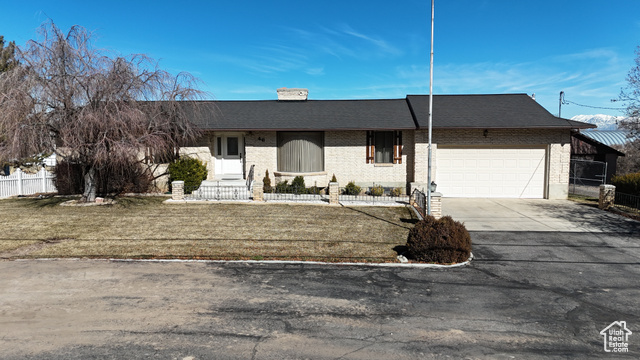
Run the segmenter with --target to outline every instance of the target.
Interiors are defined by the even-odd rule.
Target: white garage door
[[[508,198],[544,198],[545,170],[545,148],[483,148],[453,147],[437,147],[436,172],[437,191],[442,193],[446,197],[485,197]]]

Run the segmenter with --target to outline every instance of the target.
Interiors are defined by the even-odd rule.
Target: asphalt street
[[[472,231],[475,258],[469,266],[447,269],[383,268],[362,266],[261,264],[184,262],[127,262],[95,260],[0,261],[0,359],[391,359],[468,358],[601,358],[614,356],[604,351],[601,330],[615,321],[626,321],[631,331],[628,353],[615,354],[615,358],[638,358],[640,354],[640,265],[640,242],[635,224],[609,232]]]

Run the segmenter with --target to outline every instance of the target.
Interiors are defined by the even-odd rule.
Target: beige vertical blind
[[[278,140],[278,170],[284,172],[297,172],[299,173],[324,171],[324,153],[323,149],[324,137],[324,132],[278,132],[277,136]]]

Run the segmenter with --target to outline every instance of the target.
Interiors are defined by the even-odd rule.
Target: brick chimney
[[[280,101],[303,101],[307,100],[308,96],[308,89],[298,88],[288,88],[285,87],[277,89],[278,99]]]

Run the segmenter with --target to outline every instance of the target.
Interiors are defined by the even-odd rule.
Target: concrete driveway
[[[525,199],[487,199],[465,198],[443,198],[442,210],[444,215],[450,215],[456,220],[463,222],[469,231],[495,231],[576,232],[623,232],[636,231],[640,234],[640,223],[636,221],[587,205],[565,200]]]

